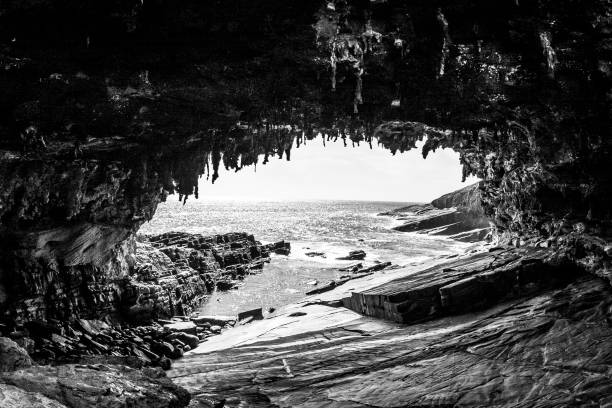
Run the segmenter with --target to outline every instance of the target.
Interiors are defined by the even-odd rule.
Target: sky
[[[461,184],[461,170],[458,154],[449,149],[440,149],[423,159],[420,148],[422,143],[418,144],[418,148],[406,153],[393,155],[387,150],[373,144],[373,150],[365,143],[355,147],[344,147],[342,142],[327,142],[324,148],[321,139],[316,139],[291,151],[291,161],[274,157],[264,166],[261,159],[256,169],[252,165],[237,172],[220,168],[220,176],[214,185],[204,177],[199,182],[200,200],[245,200],[268,201],[331,200],[388,201],[401,202],[428,202],[444,194],[476,182],[477,178],[471,178]]]

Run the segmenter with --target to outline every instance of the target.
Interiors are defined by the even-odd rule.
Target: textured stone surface
[[[130,281],[127,286],[123,304],[126,316],[137,321],[149,320],[153,317],[169,317],[177,315],[189,316],[215,288],[226,290],[236,286],[240,279],[249,274],[258,272],[269,259],[269,253],[277,247],[284,248],[286,243],[263,245],[251,235],[244,233],[231,233],[223,235],[207,236],[185,233],[172,232],[155,236],[141,237],[136,249],[135,264]]]
[[[21,368],[26,368],[32,365],[32,362],[26,350],[25,350],[13,341],[5,337],[0,337],[0,372],[11,371]]]
[[[56,367],[44,366],[34,367],[0,375],[0,381],[42,395],[72,408],[110,407],[175,408],[187,406],[190,399],[189,394],[183,389],[175,385],[161,372],[151,369],[136,370],[120,366],[94,365],[65,365]]]
[[[448,236],[453,239],[465,242],[476,242],[490,239],[492,220],[485,215],[481,202],[481,189],[482,183],[477,183],[447,194],[434,200],[431,204],[415,204],[380,214],[382,216],[390,216],[402,221],[402,225],[393,228],[397,231],[407,232],[416,232],[437,235]]]
[[[541,249],[500,249],[440,264],[401,279],[362,291],[355,291],[344,302],[346,306],[365,315],[393,320],[402,323],[415,322],[450,313],[464,312],[488,306],[512,297],[517,297],[575,279],[579,271],[568,262],[558,261],[551,250]]]
[[[39,393],[29,392],[15,386],[4,384],[0,384],[0,405],[4,408],[66,408],[66,405],[60,403],[54,400],[50,399]]]
[[[564,288],[545,291],[500,304],[485,311],[446,317],[419,324],[406,326],[366,318],[345,309],[312,304],[297,305],[282,311],[274,318],[251,324],[247,330],[235,329],[186,355],[169,374],[175,382],[187,388],[203,404],[225,401],[225,406],[332,407],[477,406],[515,407],[603,406],[610,403],[612,357],[609,351],[612,344],[612,331],[609,326],[611,299],[609,285],[595,278],[584,278]],[[326,299],[341,297],[345,294],[329,292]]]

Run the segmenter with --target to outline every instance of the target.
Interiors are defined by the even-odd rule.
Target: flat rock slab
[[[431,267],[410,275],[384,283],[376,287],[353,291],[350,296],[343,300],[346,307],[368,316],[387,319],[402,323],[410,323],[432,318],[440,315],[465,312],[497,302],[508,297],[516,297],[545,285],[553,285],[567,277],[567,271],[561,269],[551,274],[552,267],[544,262],[551,254],[551,250],[536,248],[512,248],[478,253],[474,255],[460,258]]]
[[[228,331],[209,344],[205,343],[179,361],[169,373],[175,382],[192,392],[194,400],[206,403],[225,401],[225,407],[413,407],[456,406],[535,407],[602,406],[612,403],[612,329],[609,324],[612,314],[612,292],[605,282],[592,278],[581,278],[568,286],[500,304],[485,311],[438,319],[415,325],[403,325],[362,316],[349,310],[318,305],[293,305],[278,316]],[[296,310],[307,312],[306,316],[288,317]]]

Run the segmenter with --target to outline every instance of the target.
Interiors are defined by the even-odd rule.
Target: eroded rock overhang
[[[126,240],[170,193],[197,194],[198,175],[207,174],[215,180],[219,164],[235,169],[257,163],[259,154],[289,156],[294,141],[322,137],[353,142],[376,140],[394,152],[414,148],[416,141],[428,136],[423,154],[444,146],[459,151],[465,173],[483,178],[482,204],[505,241],[554,244],[558,238],[587,233],[606,240],[610,226],[609,118],[610,108],[610,11],[607,1],[500,1],[493,5],[486,1],[334,1],[326,2],[272,1],[182,2],[180,8],[168,0],[82,3],[45,1],[5,2],[0,8],[0,146],[1,150],[0,235],[3,242],[3,273],[33,269],[94,268],[97,274],[122,276],[131,263]]]

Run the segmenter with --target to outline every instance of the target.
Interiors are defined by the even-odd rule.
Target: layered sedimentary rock
[[[412,323],[450,314],[459,314],[483,308],[510,298],[516,298],[557,286],[575,279],[578,269],[568,260],[559,259],[551,250],[530,248],[518,249],[498,249],[472,256],[460,261],[452,261],[440,264],[403,279],[398,279],[380,286],[353,292],[350,298],[343,299],[345,306],[366,315],[396,321],[402,323]]]
[[[612,340],[612,333],[608,324],[611,298],[609,286],[603,281],[590,277],[580,279],[565,288],[547,291],[506,302],[484,311],[443,318],[408,326],[363,317],[346,309],[323,306],[308,298],[309,305],[297,305],[272,319],[252,324],[247,330],[237,332],[186,356],[170,374],[174,381],[188,389],[204,408],[223,402],[228,406],[275,407],[395,407],[486,406],[513,407],[604,406],[610,403],[610,384],[609,372],[612,360],[608,351]],[[325,300],[338,299],[346,293],[329,293]]]
[[[225,290],[235,287],[240,279],[263,268],[265,262],[269,262],[270,251],[290,246],[283,243],[263,245],[252,236],[245,233],[234,233],[212,236],[183,233],[168,233],[155,236],[141,237],[136,249],[136,260],[132,277],[125,291],[123,302],[126,317],[136,320],[147,321],[155,317],[188,316],[201,304],[203,299],[217,288]]]
[[[476,242],[491,238],[491,226],[492,222],[485,214],[481,204],[481,183],[477,183],[445,195],[435,200],[430,204],[415,204],[390,211],[379,215],[393,217],[402,222],[400,226],[394,227],[395,230],[406,232],[415,232],[446,236],[456,240],[467,242]]]
[[[135,250],[133,263],[124,275],[114,283],[102,275],[97,278],[97,285],[115,290],[115,296],[99,307],[100,302],[91,307],[90,319],[79,318],[78,311],[60,321],[51,314],[45,314],[45,302],[39,302],[43,310],[38,311],[41,317],[28,320],[7,320],[1,331],[26,347],[34,360],[43,363],[93,363],[100,362],[122,364],[138,368],[153,365],[169,368],[171,359],[178,358],[211,336],[232,325],[226,322],[217,327],[210,324],[193,323],[190,319],[199,306],[216,290],[234,288],[246,275],[260,271],[272,252],[288,253],[290,245],[284,241],[263,245],[245,232],[211,236],[183,233],[167,233],[153,236],[138,236],[137,242],[130,241]],[[73,294],[62,292],[53,295],[65,302],[72,300]],[[10,368],[15,363],[7,359],[0,367]],[[80,293],[87,301],[92,294],[84,291]],[[24,352],[23,359],[29,361],[30,357]],[[27,298],[22,301],[37,305]],[[9,340],[7,351],[12,351]],[[17,353],[8,354],[17,357]]]
[[[238,279],[263,267],[264,262],[269,261],[269,251],[289,247],[284,242],[264,246],[251,235],[236,233],[209,237],[180,233],[149,237],[127,238],[122,242],[101,233],[101,227],[78,229],[73,237],[76,241],[68,241],[64,235],[37,234],[39,252],[20,252],[19,263],[5,270],[5,304],[4,319],[14,326],[33,321],[43,321],[48,319],[69,320],[78,316],[91,319],[108,317],[136,322],[147,322],[160,317],[171,317],[175,315],[189,315],[217,287],[227,289],[235,286]],[[112,241],[117,248],[101,248]],[[72,244],[69,249],[61,248],[61,244]],[[52,235],[57,240],[42,240]],[[103,258],[98,262],[93,256]],[[78,259],[70,260],[71,254]]]

